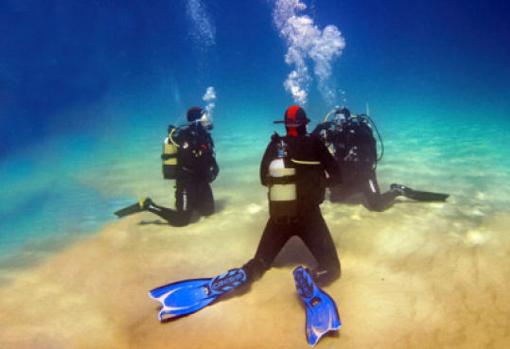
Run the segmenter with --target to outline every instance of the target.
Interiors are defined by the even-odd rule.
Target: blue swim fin
[[[149,296],[159,301],[163,306],[159,314],[159,320],[161,321],[190,314],[200,310],[210,304],[223,295],[243,284],[247,281],[246,272],[241,268],[236,268],[212,278],[206,278],[185,280],[172,283],[154,289],[149,292]]]
[[[306,308],[306,334],[308,343],[313,346],[319,341],[322,336],[331,331],[335,331],[340,329],[341,323],[336,305],[333,299],[315,284],[308,270],[302,266],[298,266],[293,272],[297,291],[302,300],[305,304]]]

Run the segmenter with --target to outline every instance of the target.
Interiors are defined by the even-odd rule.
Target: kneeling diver
[[[312,133],[321,138],[342,169],[343,180],[342,185],[330,188],[330,202],[355,202],[360,193],[363,198],[362,202],[366,208],[372,211],[383,211],[393,205],[396,196],[402,196],[419,201],[445,201],[449,195],[447,194],[416,191],[406,186],[399,184],[392,184],[387,192],[381,193],[376,176],[376,165],[382,158],[384,151],[382,140],[375,124],[367,114],[354,115],[345,107],[334,109],[327,114],[323,122],[316,127]],[[377,155],[377,142],[372,130],[377,134],[380,143],[381,155]],[[331,115],[335,115],[332,121],[327,120]]]
[[[208,216],[214,213],[215,208],[213,195],[210,183],[214,181],[218,174],[219,170],[215,157],[213,140],[208,130],[213,127],[208,119],[205,110],[200,107],[193,107],[188,110],[187,115],[188,124],[182,127],[169,126],[169,134],[164,143],[164,151],[162,155],[163,165],[163,174],[166,179],[176,179],[175,204],[176,210],[157,205],[148,197],[135,204],[114,212],[119,218],[136,212],[147,211],[154,213],[164,219],[172,226],[184,226],[188,225],[195,210],[202,216]]]

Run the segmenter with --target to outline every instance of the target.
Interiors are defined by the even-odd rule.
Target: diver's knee
[[[379,213],[384,211],[385,210],[384,207],[383,207],[376,205],[366,205],[366,208],[370,211],[375,212],[379,212]]]
[[[200,215],[206,217],[210,216],[215,213],[215,210],[214,206],[207,206],[209,207],[202,208],[200,211]]]
[[[169,224],[175,227],[184,227],[188,225],[190,223],[191,219],[191,214],[190,214],[187,212],[181,212],[181,214],[176,216],[175,218],[170,221],[169,220]]]
[[[371,200],[366,200],[364,204],[364,205],[369,211],[378,212],[383,212],[386,208],[379,200],[373,199]]]

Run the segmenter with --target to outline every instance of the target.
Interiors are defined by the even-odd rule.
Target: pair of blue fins
[[[164,321],[194,313],[211,304],[220,297],[247,282],[246,272],[241,268],[235,268],[215,277],[185,280],[168,284],[149,291],[149,296],[162,303],[162,308],[159,313],[159,320]],[[333,299],[316,285],[307,268],[300,266],[293,271],[297,291],[306,308],[306,335],[308,343],[313,346],[319,341],[322,336],[329,332],[340,330],[341,323],[336,305]]]

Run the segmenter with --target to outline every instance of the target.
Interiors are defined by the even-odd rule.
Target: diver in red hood
[[[288,240],[295,235],[299,236],[309,249],[318,263],[318,267],[312,271],[315,281],[328,282],[340,277],[340,264],[336,249],[327,226],[322,216],[319,206],[324,200],[326,186],[338,184],[341,180],[339,167],[325,146],[318,137],[307,132],[308,119],[304,109],[296,105],[292,105],[285,111],[284,120],[274,122],[285,124],[287,135],[282,137],[275,133],[267,147],[260,165],[260,182],[269,188],[269,204],[270,218],[265,228],[254,258],[243,267],[247,272],[248,280],[252,280],[261,276],[271,265],[273,261]]]

